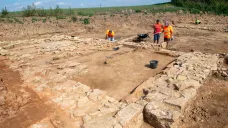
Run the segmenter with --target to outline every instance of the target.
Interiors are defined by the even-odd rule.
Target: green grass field
[[[109,13],[121,13],[122,11],[129,10],[137,11],[141,10],[139,11],[155,12],[161,12],[172,11],[176,11],[184,8],[177,7],[173,5],[170,3],[164,3],[162,4],[148,5],[136,6],[114,7],[110,7],[94,8],[85,8],[73,9],[77,12],[90,13],[94,13],[96,14],[108,12]]]
[[[17,17],[26,16],[24,17],[37,16],[43,17],[50,16],[76,16],[74,15],[83,16],[103,15],[110,14],[125,13],[129,13],[131,9],[132,11],[130,12],[136,13],[140,13],[140,12],[144,13],[148,13],[167,12],[175,12],[179,10],[185,10],[185,9],[181,7],[177,7],[173,5],[169,2],[170,3],[165,3],[152,5],[132,6],[115,7],[111,7],[85,8],[80,8],[70,9],[72,8],[64,9],[60,8],[57,6],[53,10],[52,8],[48,9],[44,9],[36,8],[36,7],[32,5],[25,8],[20,11],[14,12],[10,12],[6,15],[12,17]]]

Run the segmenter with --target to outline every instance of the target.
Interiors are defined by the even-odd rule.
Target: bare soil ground
[[[185,128],[227,128],[228,126],[228,81],[221,80],[212,77],[206,82],[204,86],[201,87],[198,91],[196,98],[192,100],[192,101],[186,109],[184,115],[183,119],[180,122],[180,127]]]
[[[228,33],[220,32],[212,32],[205,30],[186,29],[180,28],[176,28],[176,33],[175,31],[176,36],[175,40],[172,42],[171,47],[171,48],[176,50],[179,51],[187,52],[194,51],[200,51],[200,52],[216,54],[221,53],[227,53],[228,49],[226,41],[228,41]]]
[[[132,90],[145,81],[149,78],[156,75],[158,73],[170,63],[175,58],[168,56],[160,55],[148,50],[135,48],[122,47],[117,51],[109,50],[111,51],[100,51],[84,57],[78,59],[80,63],[82,62],[87,65],[89,70],[86,74],[80,75],[75,78],[77,82],[78,81],[91,87],[95,89],[97,88],[103,90],[107,92],[109,96],[113,97],[118,100],[120,100],[129,95]],[[152,70],[148,66],[150,60],[158,60],[159,64],[157,69]]]
[[[32,124],[42,119],[52,112],[51,107],[44,104],[44,101],[40,99],[38,95],[31,89],[27,87],[22,86],[23,82],[20,78],[20,76],[19,72],[16,72],[11,70],[3,63],[3,59],[6,59],[1,57],[0,58],[1,61],[0,66],[0,94],[1,98],[0,105],[0,127],[3,128],[21,128],[28,127]]]

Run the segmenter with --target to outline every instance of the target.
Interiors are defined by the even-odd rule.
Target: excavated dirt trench
[[[80,91],[68,92],[74,90],[75,83],[72,84],[66,80],[75,80],[75,82],[80,82],[91,87],[91,89],[99,89],[104,91],[109,96],[117,100],[124,100],[131,92],[145,81],[159,73],[176,58],[156,53],[152,49],[138,48],[138,46],[123,45],[119,44],[120,49],[116,51],[112,49],[118,44],[107,43],[103,40],[91,39],[84,40],[77,39],[73,40],[69,36],[70,40],[66,40],[60,39],[47,42],[42,40],[35,43],[17,46],[10,48],[11,44],[7,47],[12,54],[13,55],[8,57],[13,60],[7,63],[12,68],[17,67],[22,75],[25,81],[31,77],[29,88],[34,83],[34,90],[38,92],[36,93],[31,89],[21,86],[23,83],[18,72],[13,71],[3,64],[0,67],[0,85],[7,88],[10,93],[7,92],[3,99],[5,100],[5,97],[13,97],[7,99],[3,107],[0,104],[1,112],[5,112],[5,108],[9,108],[8,115],[1,114],[0,127],[12,128],[16,126],[23,127],[27,127],[45,118],[50,121],[47,117],[53,112],[38,96],[42,96],[42,92],[50,95],[45,95],[57,104],[64,108],[66,113],[70,113],[74,120],[78,121],[80,126],[87,123],[85,114],[95,116],[90,118],[96,119],[97,113],[101,115],[101,112],[105,112],[110,110],[111,114],[115,113],[120,110],[104,109],[103,106],[97,108],[100,103],[98,102],[98,97],[91,95],[100,91],[96,90],[85,92],[80,95],[75,93],[80,93]],[[73,102],[73,105],[77,104],[80,108],[68,109],[72,107],[69,100],[72,95],[79,95],[77,102]],[[149,60],[158,60],[159,62],[157,69],[148,68]],[[29,68],[34,68],[34,77],[30,74],[25,75]],[[194,120],[194,118],[186,118],[182,125],[187,126],[186,122]],[[97,106],[91,103],[89,98],[95,98]],[[47,84],[43,90],[39,90],[42,83]],[[96,109],[88,111],[83,110],[87,107],[90,109],[97,107]],[[191,113],[185,112],[186,116],[191,116]],[[150,127],[145,123],[142,128]],[[197,111],[194,116],[199,117]],[[58,114],[63,118],[65,114]],[[222,97],[226,96],[226,91]],[[13,109],[14,114],[10,113]],[[156,85],[160,81],[156,81]],[[110,106],[114,106],[114,102]],[[194,107],[191,111],[198,107]],[[68,116],[63,122],[69,118]],[[85,85],[85,90],[88,89]],[[84,109],[80,111],[81,107]],[[63,87],[68,89],[62,89]],[[43,73],[40,77],[38,76]]]
[[[3,57],[0,57],[0,62],[1,60],[0,67],[0,119],[0,128],[23,128],[28,127],[32,124],[33,124],[47,116],[48,114],[52,112],[51,107],[44,104],[44,101],[40,99],[36,92],[35,92],[31,89],[27,87],[22,87],[23,81],[21,80],[19,72],[13,71],[12,70],[8,68],[8,66],[3,63]]]
[[[78,59],[79,62],[85,64],[88,68],[88,72],[84,74],[75,77],[76,81],[78,81],[84,84],[89,86],[94,89],[98,88],[99,89],[106,91],[108,95],[118,100],[123,99],[130,94],[130,92],[149,78],[154,76],[158,73],[165,67],[174,59],[173,57],[157,54],[149,50],[134,48],[130,48],[125,46],[116,51],[111,50],[109,51],[100,51],[93,54],[87,55],[89,56],[84,56]],[[157,69],[152,69],[148,67],[149,61],[152,60],[158,60],[159,62]]]
[[[15,44],[13,48],[8,48],[16,55],[20,56],[20,61],[9,61],[9,65],[14,65],[20,68],[25,69],[29,67],[38,67],[42,70],[46,70],[58,73],[61,73],[70,68],[75,71],[78,70],[79,72],[69,76],[76,81],[89,86],[93,89],[100,89],[106,92],[107,95],[116,99],[117,100],[121,100],[128,96],[133,90],[149,78],[156,75],[172,61],[176,58],[155,53],[152,49],[144,49],[133,46],[122,45],[118,51],[112,49],[117,45],[115,44],[105,44],[102,47],[97,45],[91,46],[84,45],[87,43],[77,43],[80,41],[45,41],[47,40],[28,45],[19,45]],[[30,99],[26,104],[19,104],[15,111],[17,113],[12,116],[2,116],[7,120],[2,120],[0,126],[10,128],[17,126],[22,127],[27,127],[43,119],[51,114],[54,108],[53,109],[43,103],[46,101],[41,100],[37,94],[31,89],[28,91],[29,88],[22,87],[23,81],[21,80],[19,72],[14,72],[4,65],[1,68],[1,77],[3,76],[4,81],[8,80],[9,86],[14,86],[15,90],[25,89],[25,92],[29,93]],[[87,68],[80,73],[80,69],[69,67],[59,68],[63,65],[67,64],[67,62],[80,64],[79,66],[85,67]],[[158,60],[159,62],[157,69],[150,69],[148,66],[150,60]],[[10,104],[19,100],[16,98],[11,100],[10,99]],[[17,91],[11,91],[15,96],[19,95]],[[76,48],[73,51],[68,49],[72,46]],[[32,82],[37,81],[35,77],[31,78]],[[52,83],[54,84],[49,86],[57,86],[59,83]],[[65,75],[70,74],[70,72],[65,72]],[[37,87],[42,86],[39,83]],[[10,106],[5,106],[6,108],[10,108]],[[8,72],[7,76],[3,75]],[[23,74],[23,70],[19,70]],[[147,127],[146,123],[143,127]],[[26,99],[26,96],[21,98]],[[5,109],[3,106],[1,110]],[[17,76],[11,76],[15,74]],[[39,76],[39,73],[35,73],[38,75]],[[31,87],[31,85],[27,86]],[[32,65],[25,65],[30,64]]]

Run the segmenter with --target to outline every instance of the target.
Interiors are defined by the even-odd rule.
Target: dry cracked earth
[[[228,66],[223,61],[225,55],[219,52],[226,53],[228,49],[227,44],[223,42],[227,40],[227,33],[222,32],[222,25],[216,29],[209,28],[211,22],[207,16],[202,16],[209,22],[207,27],[189,25],[185,21],[193,16],[179,16],[179,24],[175,26],[176,30],[176,39],[171,45],[171,50],[166,50],[154,45],[148,40],[138,43],[133,42],[135,33],[131,31],[126,36],[118,35],[119,39],[115,43],[104,40],[105,39],[87,37],[88,33],[82,34],[77,37],[78,33],[73,32],[65,34],[52,34],[30,39],[18,39],[14,41],[9,41],[7,34],[3,35],[5,39],[0,44],[0,128],[151,128],[228,128]],[[142,32],[142,29],[138,30],[140,25],[138,20],[130,22],[135,32]],[[159,60],[158,67],[155,69],[148,68],[149,60]],[[123,32],[128,29],[129,24],[121,24],[127,28],[119,28],[119,33]],[[90,34],[96,37],[102,36],[99,31],[95,31]],[[104,24],[94,17],[94,24]],[[174,14],[167,14],[164,18],[169,18]],[[213,44],[214,40],[218,42],[218,45]],[[218,22],[225,23],[221,18]],[[136,18],[138,14],[130,17]],[[143,21],[145,17],[139,16]],[[218,40],[214,37],[221,36]],[[120,49],[115,50],[116,46]],[[203,42],[197,45],[195,45],[199,42]],[[8,32],[10,29],[3,31]]]

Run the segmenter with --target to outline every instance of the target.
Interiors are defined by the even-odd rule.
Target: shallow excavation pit
[[[79,62],[86,65],[88,68],[88,72],[74,77],[75,80],[89,86],[93,89],[100,89],[106,91],[108,95],[118,100],[122,100],[129,95],[132,91],[149,78],[152,77],[161,72],[161,70],[165,68],[169,63],[176,58],[159,54],[149,50],[123,45],[119,50],[101,51],[96,52],[96,53],[85,56],[78,59]],[[149,68],[149,62],[152,60],[159,60],[158,68],[154,69]]]

